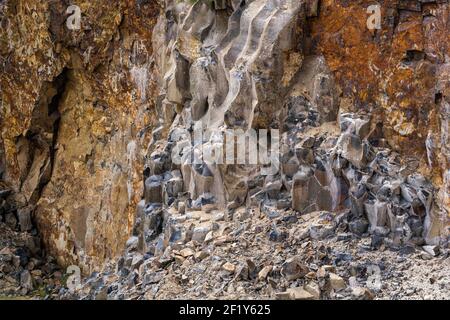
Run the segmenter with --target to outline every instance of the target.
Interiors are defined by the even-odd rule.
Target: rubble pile
[[[325,211],[301,215],[290,209],[273,211],[270,217],[258,209],[238,208],[230,221],[219,209],[207,213],[200,211],[189,211],[185,214],[180,214],[173,208],[166,211],[177,224],[180,236],[164,248],[156,239],[152,248],[146,254],[139,250],[140,242],[139,237],[132,237],[127,243],[126,253],[115,263],[110,263],[103,272],[92,274],[84,280],[82,288],[74,293],[63,288],[57,298],[66,299],[265,299],[295,299],[302,300],[325,299],[437,299],[445,299],[449,289],[449,249],[442,246],[418,247],[411,244],[394,251],[383,244],[376,249],[368,233],[359,236],[345,231],[348,227],[346,220],[350,215],[349,211],[337,216]]]
[[[5,207],[4,202],[1,208],[0,219],[0,297],[12,297],[25,296],[43,298],[48,298],[53,295],[56,295],[64,284],[64,275],[54,259],[50,256],[46,256],[41,247],[40,238],[37,234],[37,232],[30,220],[26,220],[27,224],[24,224],[20,214],[15,214]],[[28,227],[29,231],[24,231],[24,226]]]

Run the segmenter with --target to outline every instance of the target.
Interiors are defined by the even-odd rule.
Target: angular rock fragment
[[[341,149],[341,156],[351,162],[354,166],[358,168],[362,168],[365,163],[365,147],[360,137],[354,134],[344,133],[339,139],[338,145]]]
[[[227,262],[222,266],[222,269],[231,274],[235,273],[236,267],[234,264]]]
[[[330,285],[332,289],[337,290],[341,290],[347,287],[344,279],[341,277],[333,273],[330,273],[329,276]]]
[[[369,289],[361,287],[355,287],[353,288],[352,289],[352,297],[357,300],[370,300],[374,299],[374,294]]]
[[[300,260],[300,259],[296,257],[288,259],[282,266],[281,273],[287,280],[293,280],[297,279],[306,275],[309,271],[308,267],[303,264]]]
[[[385,226],[388,222],[388,207],[387,203],[376,200],[375,202],[371,203],[367,203],[365,204],[365,208],[369,222],[370,226],[370,231],[372,232],[374,231],[376,227],[381,227]]]
[[[163,177],[161,176],[150,176],[145,182],[145,197],[146,203],[162,203],[162,181]]]
[[[295,288],[288,288],[286,292],[290,295],[291,299],[296,300],[313,300],[314,298],[314,296],[303,288],[299,287]]]
[[[31,219],[31,209],[29,208],[21,208],[23,209],[18,209],[17,213],[19,226],[20,226],[20,230],[24,232],[25,231],[30,231],[32,228],[33,227]]]

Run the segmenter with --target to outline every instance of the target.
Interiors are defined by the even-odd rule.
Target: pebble
[[[427,245],[425,246],[423,246],[422,249],[427,253],[433,257],[439,256],[440,250],[439,246]]]
[[[20,275],[20,283],[21,287],[26,291],[24,292],[28,292],[33,289],[33,286],[32,277],[29,271],[28,270],[24,270]]]
[[[305,285],[304,289],[312,295],[313,295],[316,300],[320,299],[320,296],[321,292],[319,287],[317,283],[313,282],[310,282],[306,285]]]
[[[208,257],[209,255],[209,253],[205,251],[200,251],[196,253],[195,254],[194,256],[196,260],[202,260]]]
[[[297,300],[312,300],[315,298],[314,295],[307,291],[302,287],[299,287],[295,288],[290,288],[286,290],[292,299]]]
[[[309,273],[309,268],[305,265],[303,264],[299,258],[295,257],[287,260],[286,261],[282,266],[281,273],[287,280],[294,280],[304,276]]]
[[[272,271],[273,267],[271,266],[267,266],[263,268],[258,274],[258,279],[261,281],[266,279],[271,271]]]
[[[223,265],[222,264],[222,269],[229,273],[233,274],[235,272],[236,268],[236,266],[234,264],[227,262]]]
[[[185,248],[180,251],[181,256],[185,258],[192,256],[196,253],[195,252],[193,249],[189,248]]]
[[[342,289],[346,288],[346,284],[345,280],[341,277],[333,273],[330,273],[329,276],[330,283],[331,287],[335,290],[342,290]]]
[[[370,300],[374,299],[374,295],[369,289],[361,287],[355,287],[353,288],[351,293],[353,298],[359,300]]]

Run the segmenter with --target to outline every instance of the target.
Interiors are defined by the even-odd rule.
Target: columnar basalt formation
[[[138,249],[144,254],[163,255],[168,248],[187,242],[204,243],[219,227],[202,215],[220,211],[225,220],[238,216],[242,207],[259,211],[270,217],[279,210],[310,214],[320,211],[330,212],[354,234],[370,234],[375,246],[398,248],[404,245],[443,244],[448,241],[450,172],[448,127],[450,103],[450,2],[445,0],[381,0],[381,29],[367,29],[367,7],[374,1],[316,0],[163,0],[79,1],[82,17],[80,30],[71,30],[66,27],[68,1],[7,0],[0,4],[1,31],[0,36],[1,139],[0,152],[2,219],[26,232],[36,224],[47,251],[63,265],[78,264],[88,272],[101,267],[104,262],[121,254],[128,240],[128,252]],[[271,171],[270,162],[263,165],[235,164],[204,159],[205,152],[220,149],[228,130],[266,130],[279,132],[279,152],[269,155],[277,170]],[[199,225],[185,224],[187,215],[198,216]],[[286,235],[274,231],[269,237],[277,242]],[[202,132],[202,140],[193,142],[195,132]],[[278,142],[274,134],[270,135],[271,146]],[[247,147],[244,156],[253,156]]]
[[[449,73],[450,6],[448,1],[380,1],[381,15],[381,29],[370,32],[366,27],[368,14],[365,9],[372,4],[368,1],[321,1],[319,14],[311,18],[310,29],[310,52],[323,54],[339,85],[342,97],[340,105],[342,109],[354,111],[365,110],[373,115],[372,122],[377,124],[390,147],[408,157],[415,157],[420,161],[416,171],[430,178],[436,188],[435,199],[436,213],[432,213],[434,222],[431,228],[435,234],[439,228],[445,228],[449,215],[449,185],[448,181],[449,167],[448,139]]]
[[[252,1],[230,1],[225,8],[203,1],[194,2],[165,1],[165,15],[160,17],[154,33],[153,47],[164,49],[154,53],[160,91],[156,108],[160,114],[171,116],[170,120],[160,117],[159,139],[150,145],[147,164],[149,176],[145,184],[148,193],[138,212],[138,220],[145,221],[145,216],[159,216],[170,225],[170,215],[161,211],[161,207],[186,206],[192,210],[214,206],[232,214],[238,206],[257,207],[269,211],[273,208],[292,208],[301,213],[325,210],[338,213],[350,209],[350,227],[357,231],[359,226],[369,225],[370,234],[382,235],[391,246],[409,243],[440,243],[448,234],[447,134],[448,118],[445,110],[448,105],[447,44],[435,45],[448,41],[449,7],[447,1],[407,3],[395,1],[381,4],[381,30],[370,30],[366,25],[369,16],[365,2],[256,0]],[[273,175],[261,175],[259,166],[226,164],[220,158],[213,162],[202,159],[206,151],[223,147],[226,129],[278,129],[281,135],[280,170]],[[165,189],[175,175],[185,183],[183,193],[168,193]],[[161,232],[167,228],[173,231],[161,235],[159,243],[166,247],[179,231],[175,226],[158,227]],[[150,242],[155,239],[155,228],[143,225],[144,235],[151,232]],[[191,141],[199,130],[203,132],[202,141]],[[173,160],[174,156],[181,159],[180,166]]]

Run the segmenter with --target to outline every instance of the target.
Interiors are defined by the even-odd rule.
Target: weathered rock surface
[[[193,209],[214,204],[231,214],[240,206],[261,206],[266,209],[291,207],[302,213],[324,210],[334,212],[350,210],[349,222],[351,230],[364,235],[367,222],[370,234],[389,238],[394,246],[421,241],[436,244],[448,238],[448,186],[440,179],[446,176],[447,160],[443,161],[444,166],[430,164],[425,148],[428,143],[424,139],[414,152],[401,145],[428,135],[429,142],[439,135],[445,136],[446,122],[441,122],[442,112],[433,113],[438,104],[447,104],[437,72],[419,77],[421,68],[436,69],[445,65],[446,47],[429,48],[423,42],[424,36],[406,35],[417,22],[418,16],[448,25],[448,2],[427,3],[410,6],[394,3],[382,7],[382,30],[373,33],[364,24],[357,29],[355,25],[368,18],[361,2],[343,6],[338,0],[333,14],[329,15],[331,1],[321,3],[316,13],[314,1],[281,1],[257,0],[244,3],[236,0],[225,9],[218,9],[200,0],[193,5],[167,0],[163,8],[167,15],[160,17],[154,32],[153,47],[162,48],[154,54],[159,91],[158,113],[164,115],[169,107],[173,121],[160,117],[160,140],[150,144],[147,166],[151,175],[160,175],[180,168],[183,181],[183,203]],[[225,149],[227,129],[240,129],[251,137],[253,129],[277,129],[279,133],[279,152],[267,157],[280,167],[272,172],[250,159],[265,146],[239,148],[245,141],[239,141],[237,154]],[[336,11],[356,18],[344,28],[354,30],[346,34],[333,28],[343,24],[330,19]],[[364,59],[361,54],[367,47],[392,53],[388,62],[375,59],[370,51]],[[432,34],[443,42],[449,36],[436,27]],[[414,57],[421,57],[420,50],[430,55],[435,54],[435,59],[416,61]],[[331,37],[342,38],[341,47],[332,53],[331,48],[337,40]],[[392,17],[400,19],[397,27],[388,24]],[[417,90],[397,85],[404,82],[411,83]],[[424,125],[428,133],[422,133],[421,129],[403,130]],[[408,74],[416,74],[417,80],[402,78]],[[177,205],[176,195],[173,203],[166,202],[164,206]],[[417,106],[425,103],[427,107],[419,112]],[[355,57],[348,56],[349,48],[354,50]],[[439,139],[442,146],[449,144],[446,139]],[[416,21],[402,25],[402,19]],[[148,193],[153,193],[154,187],[149,185]],[[397,14],[390,11],[390,7],[397,8]],[[278,143],[273,133],[271,143]],[[418,116],[420,112],[427,112],[426,117]],[[396,117],[405,112],[410,116]],[[392,83],[392,73],[398,81]],[[234,165],[224,160],[235,160]]]
[[[78,31],[65,30],[65,3],[55,1],[9,0],[0,6],[2,30],[0,34],[1,47],[2,128],[1,167],[2,220],[11,227],[28,232],[35,221],[46,247],[64,265],[75,263],[87,270],[99,269],[105,261],[124,253],[114,268],[114,275],[92,274],[77,297],[90,298],[164,298],[183,293],[211,297],[251,297],[262,288],[264,297],[296,299],[340,298],[367,299],[386,296],[360,285],[361,269],[344,275],[340,266],[350,267],[353,254],[333,251],[330,242],[354,241],[355,248],[404,252],[427,244],[419,258],[434,259],[449,242],[450,179],[448,126],[450,103],[449,37],[450,9],[449,1],[386,1],[381,4],[381,30],[367,29],[367,1],[317,0],[182,1],[176,0],[140,1],[82,1],[83,27]],[[259,242],[261,236],[268,249],[257,264],[247,257]],[[248,135],[230,149],[224,149],[231,129]],[[211,276],[194,288],[198,276],[203,276],[206,269]],[[258,134],[270,136],[268,145],[257,140]],[[22,277],[25,289],[30,279],[25,272]],[[258,279],[257,288],[251,287],[248,280]]]
[[[84,279],[82,289],[74,294],[63,288],[56,297],[64,299],[93,299],[103,292],[108,292],[104,299],[178,299],[182,298],[201,299],[295,299],[303,300],[328,299],[446,299],[450,285],[448,281],[450,261],[448,248],[439,250],[425,246],[423,250],[431,251],[437,255],[423,257],[421,247],[412,245],[398,250],[388,250],[385,243],[376,251],[369,238],[351,235],[343,240],[337,233],[323,239],[314,239],[307,232],[311,225],[319,224],[327,216],[320,212],[301,215],[291,209],[275,210],[279,216],[270,218],[260,210],[255,210],[243,219],[240,214],[227,221],[215,219],[221,210],[215,210],[208,214],[198,211],[180,214],[172,207],[167,213],[176,221],[175,229],[187,230],[184,236],[179,237],[163,250],[154,254],[151,249],[144,255],[130,242],[127,251],[118,262],[109,264],[103,272],[94,274]],[[212,231],[208,241],[199,242],[189,237],[189,229],[213,221],[219,226]],[[274,225],[279,232],[286,231],[286,237],[280,241],[274,241],[271,235]],[[332,221],[338,230],[345,230],[347,223],[342,217],[335,217]],[[155,249],[161,248],[158,243]]]
[[[122,252],[126,241],[132,230],[136,206],[142,195],[143,154],[149,139],[146,129],[150,124],[152,104],[151,95],[151,33],[159,8],[153,1],[136,2],[124,1],[78,1],[82,14],[81,30],[69,30],[66,25],[68,1],[52,1],[13,0],[1,2],[0,9],[1,28],[0,37],[0,85],[1,91],[0,98],[2,126],[1,161],[2,178],[13,192],[7,200],[9,212],[17,212],[21,230],[30,230],[30,213],[37,225],[48,250],[64,265],[75,264],[82,266],[87,271]]]

